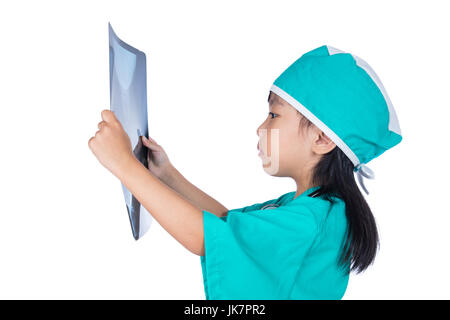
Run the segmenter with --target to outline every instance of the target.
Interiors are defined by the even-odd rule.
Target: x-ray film
[[[147,168],[147,149],[142,143],[140,136],[142,135],[148,137],[147,98],[146,73],[146,57],[144,52],[138,50],[119,39],[108,22],[109,36],[110,95],[110,110],[114,112],[130,139],[134,154],[139,161]],[[145,234],[151,226],[152,218],[149,213],[140,203],[126,187],[122,183],[122,187],[133,236],[137,240]]]

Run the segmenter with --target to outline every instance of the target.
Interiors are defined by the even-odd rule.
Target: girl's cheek
[[[278,128],[272,128],[269,126],[261,130],[260,133],[260,141],[262,145],[261,147],[266,156],[269,157],[279,154],[280,150],[280,131],[282,131]]]
[[[274,158],[274,155],[278,160],[281,150],[281,144],[280,129],[278,128],[272,128],[268,130],[268,156]]]

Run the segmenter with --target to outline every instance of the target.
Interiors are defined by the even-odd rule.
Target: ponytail
[[[322,186],[313,192],[317,196],[334,203],[333,196],[341,199],[345,202],[347,223],[347,229],[345,237],[345,241],[339,261],[339,265],[350,267],[350,272],[354,271],[359,274],[370,266],[374,261],[379,245],[379,238],[375,220],[371,210],[359,188],[356,183],[353,169],[354,165],[346,155],[336,146],[332,151],[324,155],[313,170],[312,179],[312,184]],[[308,127],[314,125],[306,118],[302,116],[301,123],[301,127]]]

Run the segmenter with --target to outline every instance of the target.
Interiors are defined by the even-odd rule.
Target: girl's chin
[[[270,167],[271,165],[271,161],[267,161],[269,162],[263,162],[263,167]]]
[[[261,156],[261,159],[264,167],[266,167],[270,166],[271,162],[271,160],[270,159],[263,156]]]

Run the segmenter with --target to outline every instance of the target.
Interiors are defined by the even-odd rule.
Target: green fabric
[[[289,192],[276,199],[228,211],[227,216],[221,218],[203,209],[205,255],[200,257],[201,263],[206,300],[240,299],[263,299],[267,300],[288,299],[341,299],[345,292],[349,276],[349,269],[338,266],[337,260],[341,252],[346,230],[345,204],[342,200],[335,198],[337,202],[333,205],[324,199],[307,196],[319,187],[315,187],[307,190],[293,200],[296,192]],[[262,210],[263,205],[275,202],[280,207]]]
[[[387,103],[381,91],[365,70],[358,66],[351,53],[329,54],[327,46],[323,45],[304,54],[289,66],[273,83],[306,108],[328,127],[332,131],[351,149],[361,163],[367,163],[402,141],[402,136],[388,129],[389,125],[389,111]]]

